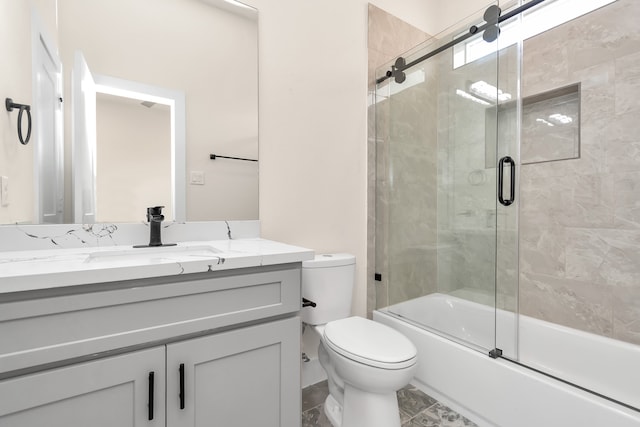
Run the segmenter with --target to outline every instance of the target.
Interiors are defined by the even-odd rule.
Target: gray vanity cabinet
[[[184,275],[180,279],[162,278],[102,284],[83,289],[0,297],[0,379],[0,427],[71,427],[98,426],[194,427],[207,426],[242,427],[257,425],[268,427],[298,427],[300,423],[300,319],[297,315],[300,307],[300,263],[203,274]]]
[[[137,427],[141,426],[156,427],[165,427],[165,352],[163,346],[83,363],[0,381],[0,426],[5,427],[77,427],[85,426],[100,427]]]
[[[300,380],[296,372],[300,363],[299,352],[300,323],[298,318],[291,318],[168,345],[167,350],[167,427],[192,426],[196,427],[213,426],[238,427],[254,426],[269,427],[297,426],[300,422]]]
[[[295,317],[248,327],[144,350],[19,377],[0,382],[0,427],[32,427],[42,425],[49,427],[138,427],[142,426],[153,427],[215,426],[236,427],[257,426],[268,427],[297,426],[300,420],[299,403],[300,382],[295,370],[300,361],[298,356],[300,328],[299,318]],[[165,389],[165,370],[168,376]],[[165,424],[165,399],[167,403]]]

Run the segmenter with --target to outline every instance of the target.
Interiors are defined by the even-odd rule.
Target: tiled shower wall
[[[515,219],[496,209],[495,190],[496,186],[495,143],[492,154],[493,162],[487,162],[486,123],[492,121],[486,107],[457,95],[455,89],[466,89],[469,82],[484,80],[496,86],[497,67],[500,66],[501,86],[516,94],[517,73],[516,50],[511,49],[501,52],[499,62],[495,55],[474,62],[454,70],[452,51],[445,51],[407,72],[408,75],[423,72],[424,80],[410,87],[407,83],[395,86],[400,90],[389,97],[389,87],[379,89],[377,103],[377,225],[377,266],[382,276],[375,293],[377,307],[383,307],[436,292],[451,292],[465,288],[481,301],[491,300],[496,290],[496,214],[500,225],[498,262],[500,266],[498,273],[501,306],[514,310],[516,284]],[[408,62],[434,48],[433,44],[419,47],[402,55]]]
[[[376,294],[379,301],[387,301],[388,281],[378,282],[374,281],[376,261],[381,265],[387,258],[382,252],[386,245],[378,246],[378,260],[376,260],[376,248],[375,243],[376,235],[385,232],[380,229],[376,231],[376,170],[378,174],[378,190],[383,194],[389,194],[386,190],[387,181],[382,166],[381,156],[376,156],[376,151],[384,139],[385,135],[378,135],[376,140],[375,111],[375,70],[390,61],[394,60],[397,56],[430,38],[429,35],[381,9],[369,3],[368,14],[368,53],[369,75],[369,93],[370,105],[368,111],[369,118],[368,123],[368,183],[368,261],[367,276],[368,280],[367,293],[367,313],[371,318],[371,311],[376,308]],[[387,200],[383,197],[378,200],[377,209],[379,213],[378,224],[382,224],[386,221],[381,216],[387,210],[379,204]],[[381,167],[376,167],[376,157],[381,161]],[[386,129],[386,126],[380,126],[379,129]],[[382,103],[377,106],[385,108]],[[388,117],[385,113],[381,117]]]
[[[483,81],[515,96],[517,92],[517,47],[511,47],[454,69],[452,52],[438,56],[438,166],[437,204],[438,208],[438,291],[446,294],[464,289],[464,298],[494,304],[494,294],[498,292],[498,303],[501,308],[514,310],[516,301],[516,218],[513,206],[506,208],[496,203],[497,174],[496,159],[514,152],[515,132],[515,116],[507,120],[501,120],[500,144],[496,148],[496,108],[486,106],[457,95],[458,90],[469,91],[470,84]]]
[[[383,284],[388,283],[386,306],[438,291],[438,244],[437,161],[438,157],[437,148],[437,97],[432,96],[436,87],[437,70],[434,63],[423,64],[425,81],[379,102],[378,107],[389,122],[387,127],[385,122],[378,122],[378,136],[383,138],[378,157],[378,172],[384,177],[377,182],[385,184],[382,189],[384,206],[382,230],[386,251],[383,270]]]
[[[580,159],[522,165],[520,173],[520,310],[523,314],[640,345],[640,25],[640,3],[636,0],[619,0],[610,5],[530,39],[524,43],[522,88],[524,97],[576,83],[581,83]]]
[[[519,289],[519,310],[523,314],[640,345],[640,131],[640,28],[636,22],[640,12],[640,1],[620,0],[610,5],[526,41],[523,48],[522,97],[527,97],[580,83],[580,158],[522,164],[519,179],[519,216],[498,206],[497,286],[502,308],[515,308],[514,290]],[[456,136],[478,136],[480,129],[464,133],[465,122],[439,125],[439,148],[434,145],[432,117],[436,117],[434,90],[457,78],[445,59],[436,70],[428,71],[425,84],[395,95],[392,103],[378,102],[378,141],[375,137],[373,115],[370,107],[370,193],[369,310],[379,307],[438,290],[447,292],[466,287],[483,292],[492,291],[492,264],[482,258],[490,253],[491,228],[484,225],[492,223],[491,206],[476,205],[479,194],[476,184],[465,189],[465,180],[441,175],[435,188],[434,161],[440,168],[455,158],[455,167],[485,170],[488,178],[481,187],[495,188],[495,169],[486,164],[465,164],[464,158],[483,143],[455,146]],[[517,94],[516,48],[503,50],[499,64],[500,87]],[[375,149],[390,137],[384,130],[403,136],[405,154],[378,152],[378,231],[375,227]],[[384,273],[382,282],[373,282],[376,235],[388,242],[378,249],[377,265]],[[388,182],[390,164],[386,156],[395,157],[394,183]],[[388,230],[403,222],[412,226],[391,236]],[[515,152],[514,147],[502,144],[497,157]],[[445,221],[456,222],[448,238]],[[370,50],[374,32],[370,9]],[[473,163],[483,157],[473,154]],[[439,254],[434,255],[437,239]],[[422,129],[410,124],[421,123]]]

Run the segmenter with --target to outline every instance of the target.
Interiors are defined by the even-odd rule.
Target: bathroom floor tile
[[[405,424],[403,424],[403,427],[477,427],[476,424],[440,403],[437,403],[421,413],[420,413]]]
[[[477,427],[477,425],[434,399],[412,385],[408,385],[397,392],[401,419],[402,427]],[[324,412],[323,404],[328,392],[327,380],[303,389],[302,394],[302,427],[332,427]]]
[[[397,392],[398,398],[398,403],[402,418],[401,416],[403,422],[413,417],[419,413],[437,403],[437,400],[427,395],[412,385],[408,385]]]
[[[324,410],[323,405],[321,404],[302,413],[302,427],[332,427],[331,423],[326,416]]]
[[[325,400],[329,393],[327,380],[326,380],[310,386],[304,389],[302,395],[302,412],[306,411],[319,405],[324,403]]]

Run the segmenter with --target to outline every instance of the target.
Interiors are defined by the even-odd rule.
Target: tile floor
[[[409,385],[398,391],[398,398],[402,427],[478,427],[475,423],[460,415],[413,386]],[[332,427],[324,413],[323,405],[328,392],[327,382],[324,381],[303,389],[302,396],[302,427]]]

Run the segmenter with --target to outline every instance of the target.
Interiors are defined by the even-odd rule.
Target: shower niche
[[[520,164],[529,164],[576,159],[580,159],[580,107],[581,87],[580,83],[576,83],[522,98],[520,128]],[[500,140],[518,134],[516,129],[511,128],[517,123],[518,110],[516,101],[499,105],[496,114],[496,107],[488,108],[486,112],[485,127],[486,132],[485,161],[487,167],[495,167],[496,137]]]

